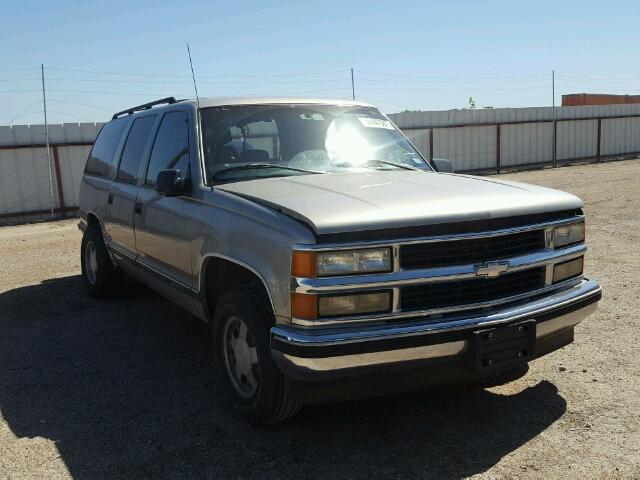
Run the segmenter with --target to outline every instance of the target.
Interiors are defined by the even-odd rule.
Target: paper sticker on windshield
[[[361,122],[363,126],[370,128],[380,128],[393,130],[394,128],[390,121],[385,119],[374,118],[368,117],[358,117],[359,121]]]
[[[313,120],[320,121],[324,120],[324,117],[319,113],[302,113],[301,115],[300,113],[300,118],[304,120]]]

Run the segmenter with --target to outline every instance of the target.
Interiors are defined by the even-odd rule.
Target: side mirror
[[[161,170],[158,174],[156,181],[156,185],[155,190],[159,193],[166,196],[175,196],[187,193],[189,185],[187,180],[182,177],[180,170]]]
[[[450,160],[446,159],[438,158],[434,158],[433,161],[435,165],[438,172],[447,173],[454,173],[454,168],[453,164]]]

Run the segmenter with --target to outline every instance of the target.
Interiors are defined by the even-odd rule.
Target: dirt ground
[[[306,408],[293,420],[264,430],[248,426],[224,407],[208,362],[206,329],[196,320],[153,293],[134,287],[117,299],[99,302],[88,298],[81,288],[79,257],[80,236],[75,220],[0,228],[0,478],[196,477],[201,478],[453,478],[470,476],[516,478],[585,478],[640,477],[640,280],[640,160],[502,175],[506,178],[555,187],[575,193],[585,200],[588,225],[587,275],[601,281],[605,293],[598,312],[577,327],[574,344],[532,363],[529,374],[512,384],[488,390],[470,391],[450,388],[371,400]]]

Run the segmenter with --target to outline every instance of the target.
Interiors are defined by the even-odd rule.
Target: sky
[[[556,76],[555,103],[560,104],[562,94],[582,92],[615,93],[640,93],[640,41],[640,5],[635,1],[428,1],[410,0],[382,1],[338,0],[281,2],[244,0],[231,2],[181,0],[77,1],[1,0],[0,31],[0,125],[43,123],[42,87],[39,67],[43,63],[50,123],[104,121],[114,112],[164,96],[194,97],[186,46],[190,45],[200,96],[264,95],[351,98],[351,71],[353,67],[356,98],[373,103],[387,113],[405,110],[441,110],[467,107],[472,96],[478,108],[544,106],[552,105],[552,69]]]

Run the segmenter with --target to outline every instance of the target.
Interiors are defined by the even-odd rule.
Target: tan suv
[[[221,380],[232,404],[252,422],[262,424],[279,421],[295,413],[303,403],[325,402],[354,396],[373,395],[443,383],[475,381],[487,386],[503,383],[525,373],[527,362],[573,342],[574,326],[594,310],[601,295],[599,284],[582,276],[586,234],[581,200],[570,194],[536,186],[456,174],[447,160],[426,161],[390,120],[371,105],[343,100],[252,98],[184,100],[169,98],[120,112],[102,128],[88,159],[80,190],[83,277],[91,295],[106,297],[125,270],[210,325]]]

